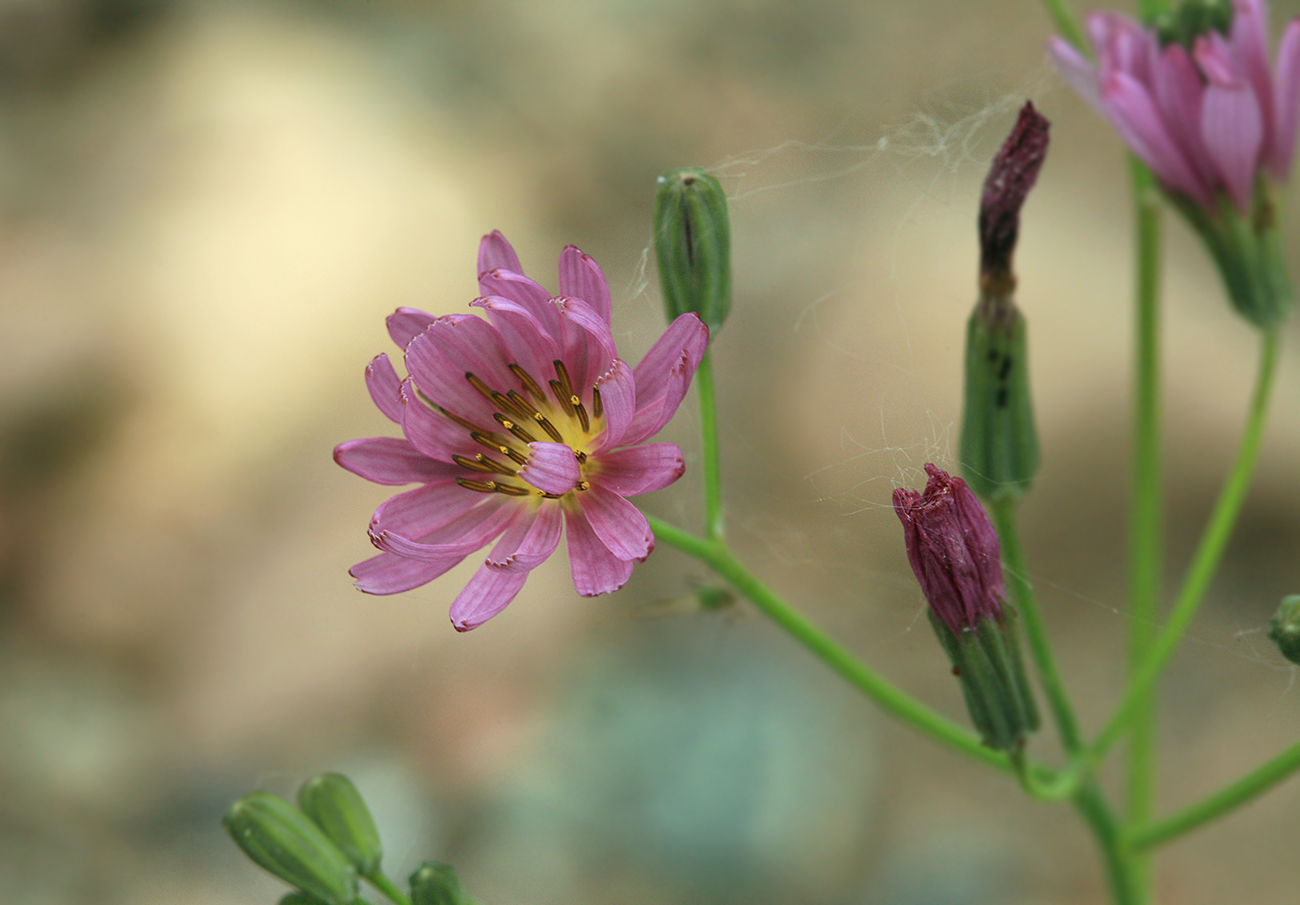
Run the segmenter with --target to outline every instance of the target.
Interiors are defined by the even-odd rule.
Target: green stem
[[[1178,813],[1132,834],[1129,845],[1140,850],[1158,846],[1196,829],[1259,796],[1300,769],[1300,741],[1279,755],[1238,780]]]
[[[1081,768],[1089,770],[1121,735],[1152,688],[1196,613],[1198,606],[1214,575],[1244,501],[1258,456],[1266,421],[1266,414],[1279,356],[1279,337],[1277,329],[1263,333],[1259,368],[1253,397],[1236,459],[1222,490],[1167,622],[1156,638],[1143,663],[1132,678],[1126,692],[1106,726],[1084,755]]]
[[[652,516],[648,517],[656,538],[694,557],[707,565],[816,657],[891,715],[942,745],[1002,771],[1012,770],[1007,757],[984,746],[976,736],[911,697],[864,664],[789,605],[755,576],[720,542],[701,538]]]
[[[376,870],[373,874],[368,875],[364,878],[395,905],[411,905],[410,899],[380,870]]]
[[[725,521],[722,503],[720,452],[717,429],[716,406],[711,360],[711,351],[706,349],[694,378],[700,410],[702,463],[706,537],[713,542],[721,540],[725,532]]]
[[[1088,53],[1088,46],[1085,40],[1083,33],[1072,12],[1064,0],[1043,0],[1043,4],[1057,32],[1067,41],[1081,51]]]
[[[1072,757],[1081,750],[1081,738],[1073,708],[1059,673],[1032,587],[1027,578],[1027,569],[1018,534],[1017,501],[1004,497],[992,505],[992,514],[1001,544],[1005,576],[1012,601],[1024,622],[1030,653],[1053,714],[1065,750]]]
[[[1134,872],[1131,853],[1125,844],[1118,821],[1094,781],[1089,780],[1076,792],[1073,801],[1076,808],[1087,822],[1097,841],[1106,870],[1109,887],[1114,905],[1144,905],[1149,898]]]
[[[1130,159],[1135,210],[1136,252],[1136,352],[1133,413],[1132,485],[1129,520],[1129,678],[1138,675],[1155,641],[1163,576],[1163,479],[1161,463],[1160,304],[1159,291],[1162,227],[1160,194],[1150,171],[1134,158]],[[1128,745],[1126,819],[1129,826],[1145,825],[1151,818],[1154,796],[1156,737],[1155,683],[1135,699]],[[1149,866],[1143,858],[1137,869],[1138,881],[1149,888]]]

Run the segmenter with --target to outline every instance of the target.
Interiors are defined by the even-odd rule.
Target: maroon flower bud
[[[925,464],[929,479],[923,492],[900,488],[893,492],[893,505],[904,529],[907,554],[913,570],[934,613],[956,637],[964,629],[973,629],[982,615],[1002,621],[1005,595],[998,537],[979,501],[961,478],[951,476],[933,464]]]
[[[1005,602],[998,537],[984,510],[966,483],[931,464],[925,465],[929,479],[923,493],[901,488],[893,493],[894,508],[903,525],[908,558],[930,606],[930,621],[960,683],[970,716],[986,745],[1000,751],[1022,750],[1027,735],[1038,727],[1038,715],[1020,653],[1014,609]]]
[[[981,284],[986,294],[996,297],[1008,297],[1016,279],[1012,271],[1012,256],[1017,242],[1020,210],[1037,177],[1046,156],[1049,137],[1049,122],[1027,101],[1022,108],[1016,125],[994,159],[983,187],[979,217],[979,230],[981,250]]]

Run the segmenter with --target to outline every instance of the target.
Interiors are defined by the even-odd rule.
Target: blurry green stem
[[[1081,786],[1074,797],[1074,804],[1089,826],[1097,840],[1106,869],[1113,902],[1117,905],[1144,905],[1147,901],[1147,896],[1134,874],[1132,858],[1113,812],[1093,780],[1089,779]]]
[[[409,899],[381,870],[377,870],[372,874],[368,875],[364,878],[395,905],[412,905]]]
[[[1062,37],[1079,50],[1085,53],[1089,52],[1083,33],[1074,16],[1064,0],[1043,0],[1043,4],[1056,30]]]
[[[716,406],[710,349],[706,349],[694,378],[700,411],[702,465],[706,537],[712,541],[721,541],[725,531],[725,519],[723,514],[720,468],[720,449],[718,441]]]
[[[1149,170],[1134,158],[1130,158],[1136,231],[1135,362],[1129,536],[1129,674],[1132,681],[1145,664],[1157,632],[1163,568],[1163,480],[1161,460],[1160,309],[1160,271],[1162,228],[1160,193]],[[1155,684],[1151,683],[1143,694],[1135,696],[1128,747],[1126,803],[1126,822],[1131,826],[1143,825],[1151,819],[1154,793],[1156,725]],[[1149,872],[1144,862],[1137,867],[1138,882],[1149,885]]]
[[[1086,752],[1081,766],[1086,770],[1092,767],[1125,730],[1144,702],[1195,615],[1199,604],[1215,573],[1250,485],[1266,422],[1266,415],[1279,357],[1279,335],[1276,329],[1264,333],[1255,390],[1235,462],[1226,480],[1168,619],[1149,650],[1143,663],[1131,678],[1127,691],[1104,729]]]
[[[1017,501],[1005,497],[991,506],[994,521],[1001,544],[1005,575],[1013,602],[1024,623],[1030,650],[1040,682],[1046,695],[1067,754],[1073,757],[1081,750],[1081,739],[1075,714],[1058,670],[1032,588],[1028,581],[1026,566],[1018,534]]]
[[[1010,771],[1011,767],[1006,756],[984,746],[976,736],[912,698],[855,657],[783,600],[747,569],[722,542],[699,537],[653,516],[647,516],[656,538],[705,563],[780,627],[839,675],[894,717],[949,748],[1002,771]]]
[[[1187,833],[1246,803],[1287,778],[1300,768],[1300,741],[1247,775],[1173,816],[1133,833],[1129,845],[1138,850],[1155,847]]]

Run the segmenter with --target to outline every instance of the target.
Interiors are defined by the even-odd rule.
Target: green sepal
[[[719,181],[700,168],[681,168],[658,176],[654,218],[654,240],[665,312],[670,322],[686,312],[694,312],[713,332],[720,328],[728,315],[731,303],[731,261],[729,216],[725,193]]]
[[[324,905],[349,905],[358,893],[356,868],[343,853],[306,814],[289,802],[271,793],[258,791],[245,796],[234,803],[223,819],[223,825],[234,841],[252,861]]]
[[[974,493],[987,502],[1021,498],[1028,490],[1039,464],[1039,452],[1030,391],[1025,318],[1012,301],[981,299],[968,322],[965,368],[965,401],[961,439],[961,463],[963,476]]]
[[[360,794],[347,777],[336,773],[325,773],[308,780],[298,791],[298,804],[301,809],[349,859],[361,876],[371,876],[378,870],[382,857],[382,844],[372,816]]]
[[[1300,595],[1291,595],[1284,598],[1271,620],[1268,637],[1273,640],[1284,657],[1292,663],[1300,664]]]
[[[409,878],[412,905],[472,905],[472,900],[463,892],[460,880],[454,868],[447,864],[427,860]]]
[[[1020,652],[1014,610],[1004,605],[1003,620],[983,616],[975,628],[965,628],[957,637],[930,611],[931,624],[953,667],[954,675],[958,678],[971,720],[985,745],[996,750],[1008,751],[1022,747],[1028,734],[1039,728],[1039,717]]]
[[[1285,318],[1293,306],[1294,294],[1286,264],[1286,254],[1280,230],[1281,210],[1277,194],[1267,179],[1262,177],[1257,180],[1251,214],[1243,215],[1226,195],[1220,194],[1215,210],[1209,211],[1190,199],[1173,193],[1166,193],[1169,199],[1202,238],[1215,263],[1230,301],[1237,312],[1262,330],[1269,330]]]

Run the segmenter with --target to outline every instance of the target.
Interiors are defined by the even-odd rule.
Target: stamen
[[[498,486],[495,481],[479,482],[467,478],[459,477],[455,481],[461,486],[470,490],[487,493],[496,492]]]
[[[516,437],[527,443],[536,442],[535,438],[530,435],[523,429],[500,413],[494,413],[493,416],[495,420]]]
[[[583,481],[579,482],[576,489],[580,491],[584,491],[589,490],[591,486],[590,481]]]
[[[511,413],[520,418],[525,419],[531,417],[533,411],[531,406],[521,406],[512,398],[498,392],[493,392],[492,397],[493,402],[497,405],[498,409],[504,413]]]
[[[516,474],[516,470],[480,453],[472,459],[462,456],[453,456],[453,461],[457,464],[474,471],[487,472],[492,472],[503,475],[512,476]]]
[[[534,378],[518,364],[512,363],[507,366],[510,370],[533,396],[540,403],[545,400],[544,394],[540,387]]]
[[[452,458],[454,463],[469,470],[482,473],[490,473],[492,469],[474,459],[459,455],[453,455]]]
[[[603,415],[603,404],[598,385],[593,388],[593,417],[599,420]]]
[[[478,431],[471,431],[470,436],[473,441],[485,447],[493,450],[497,450],[501,449],[501,438],[495,436],[490,434],[485,434]]]
[[[466,429],[470,431],[477,431],[478,427],[472,423],[440,406],[433,404],[435,409],[450,420]]]
[[[500,446],[499,451],[508,457],[517,464],[521,466],[527,465],[529,461],[529,457],[522,454],[506,446]]]
[[[512,485],[497,483],[495,486],[496,492],[511,496],[517,497],[530,495],[531,491],[529,489]]]
[[[575,458],[580,465],[585,463],[587,460],[587,454],[582,451],[574,451]]]
[[[558,380],[550,380],[549,384],[556,399],[569,417],[574,417],[574,412],[571,401],[572,395],[566,392],[562,383]]]
[[[553,363],[557,376],[559,379],[560,389],[565,397],[572,399],[575,395],[570,377],[564,364],[561,360],[555,360]],[[564,399],[559,400],[563,405]],[[554,384],[552,386],[554,390]]]
[[[482,395],[490,401],[495,401],[493,398],[494,393],[481,379],[471,372],[466,371],[465,374],[467,381]]]
[[[551,438],[554,442],[559,443],[564,442],[562,436],[546,417],[540,413],[534,413],[534,420]]]
[[[536,408],[524,397],[516,391],[511,390],[507,395],[518,411],[528,416],[532,416],[538,413]]]
[[[588,415],[583,405],[576,395],[570,398],[577,417],[580,423],[581,430],[585,432],[589,429],[590,424]]]

